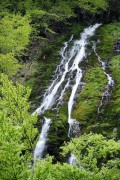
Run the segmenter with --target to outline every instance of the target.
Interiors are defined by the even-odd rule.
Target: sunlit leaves
[[[6,75],[2,74],[1,77],[1,85],[0,89],[1,97],[0,106],[1,110],[0,115],[0,122],[1,126],[0,130],[0,134],[1,140],[0,138],[1,150],[0,156],[1,166],[1,175],[2,179],[7,179],[9,174],[9,179],[25,179],[27,178],[28,170],[28,164],[30,164],[32,159],[31,158],[33,149],[35,145],[34,139],[37,133],[37,129],[34,126],[37,120],[36,116],[31,116],[29,113],[29,105],[27,101],[30,94],[30,89],[26,88],[19,84],[18,83],[15,87],[11,81],[9,81]]]
[[[78,179],[83,180],[100,180],[99,176],[95,174],[90,174],[92,173],[85,171],[87,170],[79,169],[79,168],[75,166],[71,166],[65,163],[66,164],[61,165],[60,163],[54,164],[52,164],[52,159],[50,158],[45,159],[47,160],[42,160],[38,161],[35,167],[35,169],[33,177],[31,179],[33,178],[33,180],[39,179],[42,180],[58,180],[56,179],[61,180],[80,180]]]
[[[0,49],[1,53],[11,53],[11,52],[16,54],[19,53],[24,50],[25,46],[28,45],[29,41],[29,36],[31,32],[31,28],[29,24],[30,21],[29,20],[27,16],[21,17],[23,16],[17,15],[7,15],[9,16],[4,16],[0,21]]]
[[[16,56],[20,56],[23,52],[27,45],[28,45],[30,37],[31,29],[29,18],[26,16],[22,17],[21,15],[14,15],[8,14],[1,18],[0,21],[0,73],[2,73],[2,72],[8,75],[9,76],[13,76],[16,72],[19,67],[20,67],[16,58]]]
[[[4,73],[8,75],[9,77],[15,74],[17,70],[20,66],[18,63],[18,62],[12,53],[9,53],[5,54],[0,54],[0,73]]]
[[[87,134],[89,135],[84,135],[79,138],[75,138],[65,147],[63,147],[64,153],[73,152],[77,159],[80,165],[89,170],[89,171],[98,172],[104,167],[108,168],[109,169],[110,167],[113,168],[115,164],[116,164],[116,168],[118,168],[118,163],[116,163],[118,158],[119,158],[120,148],[120,141],[117,141],[117,142],[112,139],[110,140],[106,140],[106,138],[101,135],[97,134]]]

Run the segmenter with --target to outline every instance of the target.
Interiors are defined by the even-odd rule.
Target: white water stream
[[[102,62],[102,58],[97,54],[96,49],[96,44],[94,41],[93,45],[93,49],[97,57],[102,69],[104,73],[107,78],[107,84],[103,93],[102,96],[100,103],[98,107],[98,115],[100,112],[102,105],[103,107],[103,102],[105,105],[105,101],[107,103],[110,97],[110,91],[111,87],[115,86],[114,85],[114,81],[109,73],[108,74],[106,68],[106,64],[103,60]]]
[[[72,36],[68,42],[64,43],[65,46],[64,47],[61,51],[61,55],[62,59],[60,65],[57,66],[55,73],[55,78],[50,86],[44,96],[43,101],[41,105],[35,112],[38,112],[36,113],[41,114],[45,112],[43,111],[50,109],[53,105],[56,99],[56,95],[58,91],[59,88],[64,81],[67,73],[68,73],[69,69],[69,66],[68,66],[71,59],[75,54],[75,51],[74,46],[72,50],[71,49],[70,57],[65,54],[65,52],[68,46],[68,43],[72,40],[73,36]]]
[[[64,47],[61,51],[61,53],[60,53],[62,58],[60,63],[57,67],[55,71],[54,79],[53,81],[47,90],[43,97],[43,101],[41,105],[32,115],[34,115],[36,112],[39,115],[43,114],[45,111],[46,110],[53,106],[55,100],[55,96],[59,87],[64,79],[67,72],[67,71],[65,68],[63,72],[62,71],[64,63],[66,63],[66,67],[68,66],[66,60],[67,60],[65,52],[68,46],[68,43],[72,41],[73,37],[72,35],[69,41],[64,43]],[[45,155],[46,145],[47,137],[51,122],[51,121],[50,117],[49,119],[45,117],[45,121],[42,127],[41,134],[34,151],[34,162],[38,157],[41,158]],[[65,87],[66,87],[68,83],[67,83],[63,90],[60,97],[59,101],[61,101],[66,88]],[[59,76],[61,76],[60,82],[59,80]],[[74,52],[72,51],[71,53],[73,54]],[[70,61],[70,58],[69,59]]]
[[[77,161],[75,156],[72,152],[68,160],[68,162],[70,165],[74,165],[77,164]]]
[[[59,65],[57,66],[53,80],[51,84],[47,90],[43,98],[41,105],[33,114],[36,113],[39,115],[43,114],[46,110],[50,109],[56,102],[57,104],[56,108],[62,103],[64,94],[65,94],[68,87],[71,86],[72,88],[70,97],[68,103],[68,117],[69,129],[68,136],[72,138],[72,134],[75,134],[76,137],[79,131],[80,131],[79,126],[79,122],[78,122],[74,119],[71,116],[73,107],[76,93],[77,93],[78,86],[80,85],[82,77],[83,77],[83,72],[81,68],[80,67],[80,63],[84,60],[86,56],[86,52],[88,41],[89,38],[94,35],[95,31],[100,25],[101,24],[96,24],[94,25],[89,27],[85,29],[83,33],[81,33],[81,37],[80,40],[75,41],[73,45],[69,50],[68,46],[71,41],[72,41],[73,37],[74,36],[71,37],[69,41],[64,43],[64,46],[60,53],[61,57],[61,61]],[[36,146],[34,153],[34,160],[38,157],[43,157],[44,152],[46,148],[46,140],[50,125],[51,121],[51,119],[49,119],[45,118],[45,122],[42,128],[40,138]],[[70,162],[70,164],[74,164],[72,163],[75,162],[75,157],[73,153]],[[70,83],[73,82],[74,80],[74,83]]]
[[[37,157],[42,158],[45,154],[46,143],[48,131],[51,123],[51,119],[49,119],[45,117],[44,116],[45,120],[45,121],[43,125],[39,140],[38,141],[36,145],[36,147],[34,153],[34,160],[35,162],[36,158],[39,158]]]

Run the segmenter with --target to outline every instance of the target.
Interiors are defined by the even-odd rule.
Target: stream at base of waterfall
[[[74,135],[74,137],[78,137],[78,135],[80,132],[80,125],[78,121],[72,118],[72,111],[75,99],[76,94],[81,82],[83,75],[83,71],[81,67],[80,68],[80,63],[86,59],[87,53],[87,46],[89,42],[89,38],[93,36],[95,32],[95,30],[102,24],[96,24],[94,25],[84,29],[83,33],[81,33],[81,36],[79,40],[74,41],[72,35],[68,42],[65,42],[63,47],[60,52],[61,58],[60,64],[57,67],[54,73],[53,81],[46,91],[43,97],[43,100],[40,107],[36,109],[36,111],[32,114],[33,116],[36,112],[38,115],[44,114],[45,110],[51,109],[56,103],[56,112],[59,113],[59,107],[62,105],[63,97],[69,87],[71,89],[71,93],[68,102],[68,118],[69,128],[68,135],[71,139]],[[45,152],[47,147],[47,137],[52,120],[50,118],[44,117],[45,120],[41,131],[40,137],[35,148],[34,153],[34,161],[39,157],[41,158],[45,156]],[[69,159],[69,164],[76,164],[76,159],[73,153],[71,153],[71,157]]]

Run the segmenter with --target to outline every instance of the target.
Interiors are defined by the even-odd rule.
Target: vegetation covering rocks
[[[115,43],[120,41],[120,4],[119,0],[76,0],[72,1],[68,0],[47,0],[43,1],[33,0],[1,0],[0,7],[0,93],[1,97],[0,106],[0,138],[0,179],[7,180],[22,179],[59,180],[64,179],[68,180],[73,179],[80,180],[84,179],[87,180],[91,179],[99,180],[103,179],[108,180],[118,180],[120,175],[120,123],[120,57],[119,52],[115,52]],[[72,139],[68,138],[67,107],[67,103],[69,95],[69,88],[64,97],[64,101],[59,111],[59,115],[57,118],[55,109],[47,111],[40,117],[30,115],[38,106],[46,89],[50,82],[56,66],[60,60],[59,51],[64,41],[73,33],[76,40],[85,27],[96,22],[102,22],[102,26],[98,30],[95,36],[91,41],[100,41],[97,45],[97,52],[104,62],[109,64],[108,70],[112,75],[115,82],[109,102],[102,109],[100,114],[98,115],[97,111],[104,88],[107,82],[104,74],[93,51],[88,55],[86,63],[81,65],[85,73],[82,80],[84,85],[82,89],[78,92],[72,116],[80,122],[81,132],[81,137]],[[38,137],[42,121],[38,122],[45,115],[52,118],[52,123],[48,137],[48,154],[54,158],[48,157],[45,159],[38,159],[34,165],[33,159],[33,153]],[[74,153],[78,161],[76,165],[72,166],[65,163],[70,151]],[[17,82],[25,83],[23,85]]]

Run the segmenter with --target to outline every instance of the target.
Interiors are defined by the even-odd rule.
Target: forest
[[[0,109],[0,180],[120,180],[120,1],[118,0],[15,0],[0,0]]]

